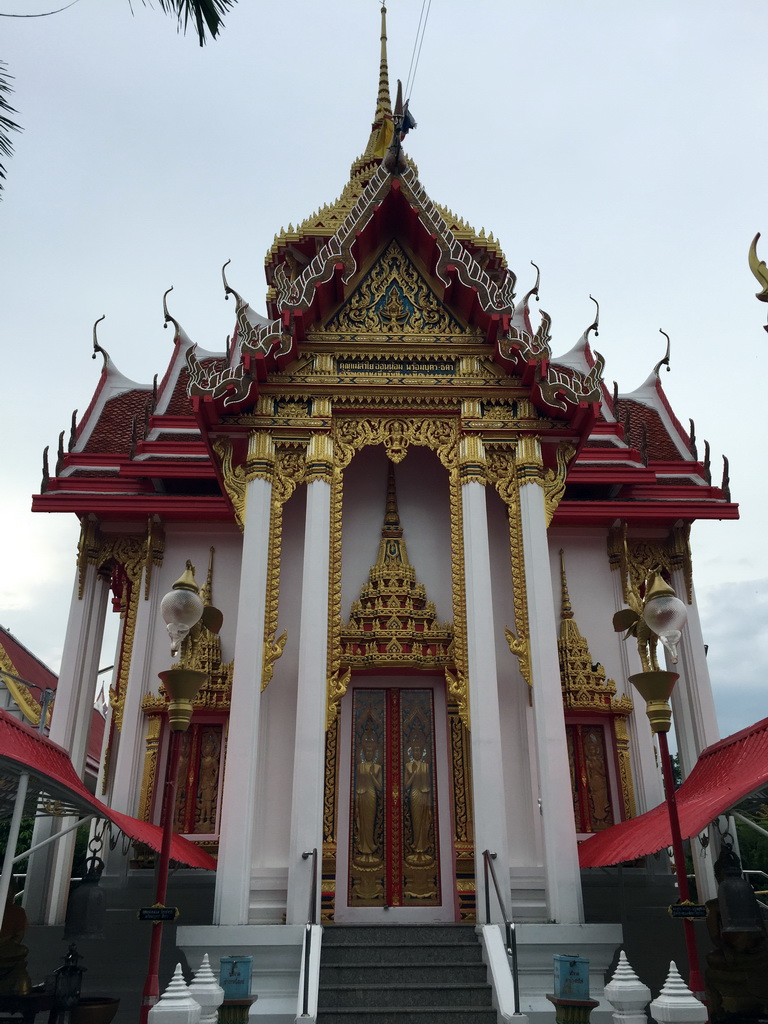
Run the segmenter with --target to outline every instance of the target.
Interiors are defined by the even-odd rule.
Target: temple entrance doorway
[[[435,677],[353,679],[342,702],[338,821],[339,825],[335,911],[335,921],[391,924],[458,920],[452,838],[452,816],[445,695],[442,680]]]

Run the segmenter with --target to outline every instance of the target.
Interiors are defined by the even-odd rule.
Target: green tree
[[[177,19],[179,30],[185,32],[192,23],[200,45],[204,45],[208,37],[216,38],[223,26],[223,18],[227,11],[233,7],[237,0],[158,0],[161,10]],[[9,104],[9,97],[12,91],[12,77],[8,72],[6,63],[0,60],[0,194],[3,189],[3,182],[6,176],[5,160],[11,156],[13,151],[12,133],[22,131],[21,126],[10,116],[18,112]],[[0,14],[1,17],[40,17],[58,13],[66,8],[35,15],[16,15]]]

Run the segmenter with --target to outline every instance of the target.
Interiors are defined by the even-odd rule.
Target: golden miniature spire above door
[[[450,649],[453,634],[450,624],[439,624],[434,604],[427,600],[425,586],[416,580],[415,570],[409,560],[398,511],[393,464],[389,462],[386,503],[377,561],[370,569],[368,582],[362,588],[359,599],[353,602],[349,621],[341,632],[342,662],[356,669],[405,666],[432,671],[454,666]]]

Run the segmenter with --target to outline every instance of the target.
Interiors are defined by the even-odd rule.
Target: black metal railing
[[[496,854],[486,850],[483,852],[484,868],[485,918],[487,924],[491,924],[491,903],[490,898],[489,875],[492,881],[505,926],[506,952],[509,958],[514,990],[514,1014],[520,1014],[518,957],[515,930],[515,926],[508,915],[505,902],[500,889],[493,864]]]
[[[309,995],[310,961],[312,942],[312,927],[317,924],[317,848],[309,852],[302,853],[302,859],[312,858],[312,873],[307,920],[304,941],[304,958],[303,995],[302,1016],[309,1016]]]

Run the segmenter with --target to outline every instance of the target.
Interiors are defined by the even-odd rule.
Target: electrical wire
[[[410,100],[418,66],[432,0],[422,0],[422,6],[410,65],[406,82],[405,93],[406,100]]]

